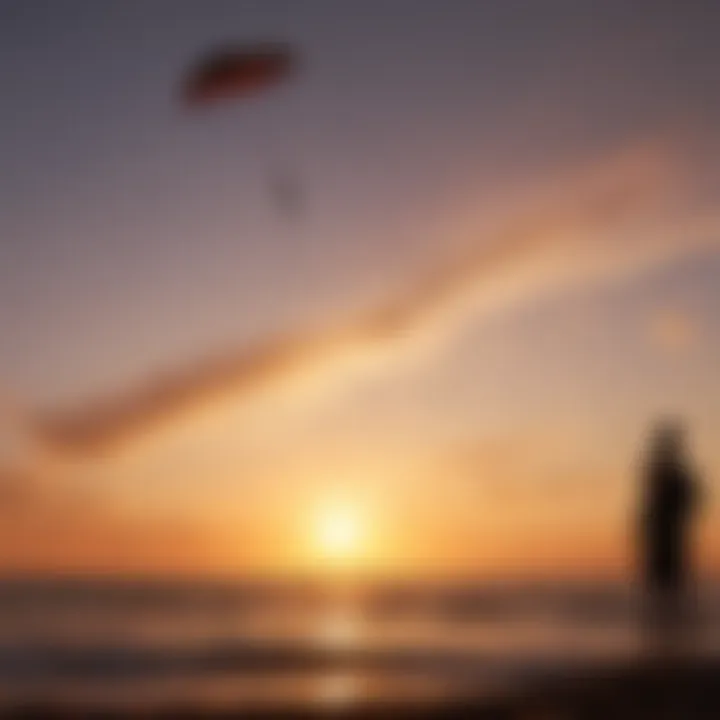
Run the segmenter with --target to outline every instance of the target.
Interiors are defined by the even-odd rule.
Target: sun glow
[[[362,512],[359,507],[351,503],[335,501],[324,505],[318,509],[314,522],[313,532],[315,549],[322,559],[329,562],[344,563],[357,562],[363,554],[366,541],[366,529]]]

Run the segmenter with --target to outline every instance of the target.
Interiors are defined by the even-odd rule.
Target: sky
[[[0,325],[5,333],[0,348],[0,570],[241,573],[322,568],[331,565],[321,541],[328,516],[351,518],[360,538],[346,562],[358,567],[475,574],[624,571],[631,559],[629,534],[644,443],[658,414],[682,415],[708,500],[702,519],[702,562],[709,571],[720,568],[719,510],[711,503],[718,476],[720,309],[717,196],[720,161],[717,30],[720,14],[713,1],[587,0],[262,0],[0,0]],[[289,42],[298,56],[298,72],[262,95],[199,113],[184,107],[178,94],[185,72],[202,53],[219,44],[267,40]],[[281,182],[298,189],[300,212],[280,213],[273,190]]]

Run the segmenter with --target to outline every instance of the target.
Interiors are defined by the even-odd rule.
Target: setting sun
[[[350,503],[333,502],[322,506],[317,513],[313,530],[314,534],[315,547],[324,559],[334,561],[348,561],[357,560],[363,552],[363,547],[365,540],[365,529],[362,516],[359,508]]]

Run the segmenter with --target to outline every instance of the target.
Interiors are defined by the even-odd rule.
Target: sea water
[[[0,702],[3,707],[41,703],[137,709],[170,707],[221,708],[258,708],[339,707],[378,702],[437,702],[517,688],[531,680],[634,658],[646,651],[646,631],[639,620],[641,605],[637,592],[623,585],[575,583],[372,582],[349,584],[265,581],[228,583],[73,579],[17,579],[0,582]],[[709,586],[701,592],[698,612],[703,628],[693,642],[697,652],[714,652],[720,645],[719,593]]]

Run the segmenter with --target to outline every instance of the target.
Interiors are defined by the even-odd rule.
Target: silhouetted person
[[[687,460],[684,444],[683,426],[676,422],[666,422],[661,424],[655,432],[645,470],[643,503],[640,527],[641,559],[645,586],[648,593],[653,617],[661,621],[677,620],[681,610],[690,573],[690,534],[698,493],[696,481]]]

